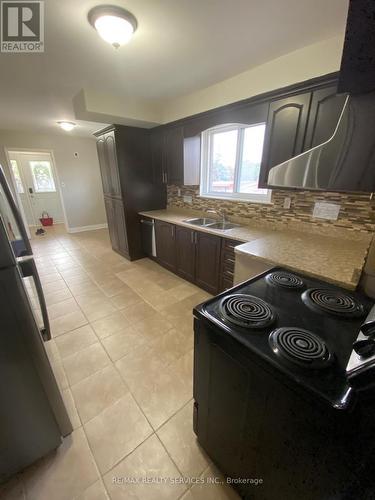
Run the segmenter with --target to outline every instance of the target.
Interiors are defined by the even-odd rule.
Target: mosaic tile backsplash
[[[199,186],[180,186],[181,196],[178,196],[178,186],[170,185],[168,189],[168,208],[178,208],[189,209],[202,212],[211,209],[224,210],[229,219],[235,220],[237,218],[250,224],[274,227],[286,226],[290,229],[309,231],[335,236],[339,236],[343,232],[351,232],[353,237],[375,232],[375,202],[370,200],[369,194],[347,194],[328,192],[273,190],[271,204],[264,204],[203,198],[199,197]],[[332,221],[313,217],[314,203],[318,201],[341,204],[338,220]],[[285,197],[291,197],[291,206],[288,210],[283,207]],[[192,203],[186,203],[182,200],[184,195],[192,196]]]

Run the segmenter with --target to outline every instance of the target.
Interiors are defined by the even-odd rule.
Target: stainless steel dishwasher
[[[152,257],[156,257],[155,227],[154,219],[142,218],[141,221],[141,225],[142,247],[144,252],[147,256]]]

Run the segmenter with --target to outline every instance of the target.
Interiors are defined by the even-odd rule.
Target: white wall
[[[292,52],[223,81],[185,96],[180,97],[165,102],[160,122],[167,123],[188,116],[247,98],[292,84],[337,71],[340,67],[343,44],[343,36],[337,36]]]
[[[68,229],[73,229],[89,226],[93,226],[106,224],[106,218],[100,172],[96,148],[95,139],[78,137],[73,135],[51,134],[37,134],[26,131],[14,131],[0,130],[0,164],[6,165],[5,148],[9,150],[25,149],[36,150],[52,150],[55,159],[57,172],[62,188],[62,195],[68,223]],[[76,151],[79,155],[78,159],[73,156]]]

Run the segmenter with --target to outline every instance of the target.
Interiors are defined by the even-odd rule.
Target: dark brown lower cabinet
[[[234,278],[235,258],[235,254],[234,247],[242,243],[239,241],[228,239],[223,238],[222,241],[221,255],[220,274],[220,282],[219,291],[221,292],[233,287]]]
[[[221,237],[202,232],[196,231],[196,250],[195,255],[196,259],[195,270],[195,280],[196,284],[210,293],[217,294],[219,289],[220,277],[220,264],[221,242]]]
[[[113,250],[119,253],[129,259],[129,252],[126,229],[124,208],[122,200],[110,197],[105,197],[104,199],[110,238]]]
[[[196,233],[191,229],[179,226],[176,226],[176,273],[187,280],[194,282],[195,278],[195,249]]]
[[[176,242],[175,238],[176,232],[176,227],[172,224],[157,220],[155,222],[156,252],[157,254],[157,261],[166,268],[172,272],[176,272]]]
[[[165,222],[156,220],[155,225],[157,260],[159,264],[214,295],[225,288],[233,287],[233,279],[234,261],[232,265],[234,257],[234,246],[240,242],[224,239],[218,236]],[[221,260],[224,255],[224,261]]]

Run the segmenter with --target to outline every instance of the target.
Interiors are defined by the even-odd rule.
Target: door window
[[[48,192],[56,192],[56,190],[52,172],[51,165],[49,161],[31,161],[29,162],[33,180],[34,188],[35,192],[39,193]]]

